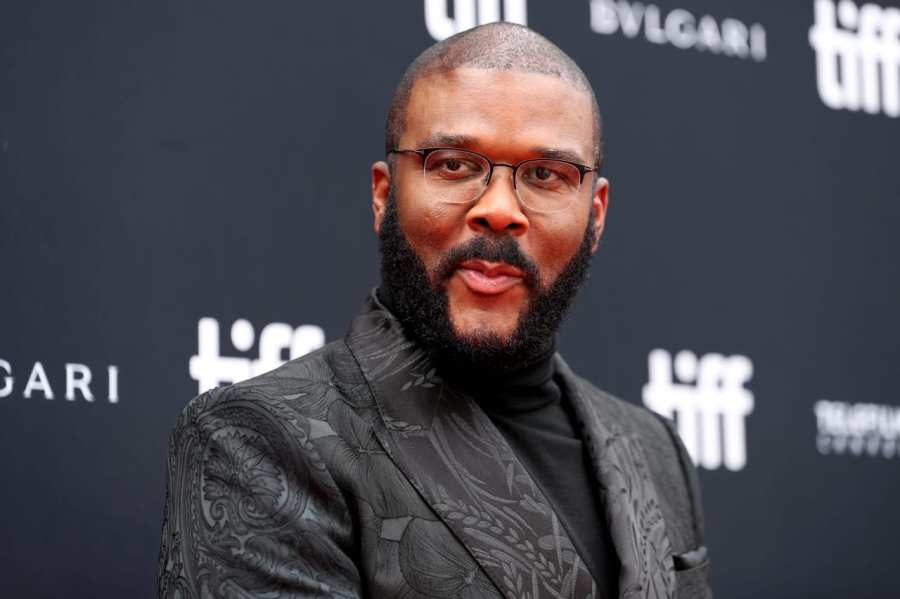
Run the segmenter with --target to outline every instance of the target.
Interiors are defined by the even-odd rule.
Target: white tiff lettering
[[[190,376],[198,382],[198,388],[201,393],[222,383],[239,382],[278,367],[286,361],[283,353],[288,352],[289,359],[299,357],[323,346],[325,341],[324,331],[316,325],[303,325],[296,328],[284,323],[272,323],[265,326],[259,336],[259,357],[255,360],[249,358],[225,356],[220,355],[220,330],[218,321],[213,318],[201,318],[198,323],[198,353],[190,358],[189,365]],[[252,348],[256,340],[256,333],[251,323],[244,319],[238,319],[232,325],[230,333],[232,344],[238,351],[245,352]]]
[[[425,21],[428,32],[435,40],[440,41],[480,24],[501,21],[501,0],[453,0],[453,17],[449,16],[449,0],[424,0]],[[527,9],[525,0],[503,0],[503,11],[502,20],[523,25],[527,25]]]
[[[809,31],[809,42],[816,54],[817,89],[822,102],[831,109],[862,110],[870,114],[882,113],[891,117],[900,117],[900,8],[891,7],[883,8],[874,4],[857,5],[849,0],[842,0],[836,4],[831,0],[815,0],[815,22]]]
[[[726,356],[715,353],[706,354],[699,358],[691,351],[680,351],[673,361],[667,350],[657,349],[649,353],[649,381],[643,388],[643,401],[648,408],[664,416],[675,419],[679,435],[694,462],[707,469],[716,469],[722,465],[733,471],[742,470],[747,462],[745,419],[754,409],[754,396],[744,386],[752,377],[753,367],[749,358],[740,355]],[[673,371],[679,383],[672,382]]]

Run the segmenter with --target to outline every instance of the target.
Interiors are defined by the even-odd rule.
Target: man
[[[382,256],[382,286],[370,297],[345,338],[255,379],[206,392],[188,404],[170,440],[168,492],[160,562],[161,597],[329,597],[688,598],[711,597],[696,474],[671,425],[646,410],[616,400],[575,375],[557,354],[555,332],[585,273],[603,228],[610,185],[598,173],[601,157],[600,115],[591,86],[576,64],[549,41],[521,25],[493,24],[467,31],[429,48],[412,63],[396,91],[388,119],[385,160],[372,166],[372,202]]]

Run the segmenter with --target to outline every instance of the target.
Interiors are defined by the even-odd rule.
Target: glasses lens
[[[577,167],[569,163],[553,160],[534,160],[523,163],[518,169],[516,185],[522,203],[532,210],[544,212],[551,212],[563,210],[571,206],[578,196],[581,184],[581,173]]]
[[[424,177],[427,190],[433,199],[447,203],[466,203],[471,201],[479,195],[484,187],[486,177],[490,169],[489,165],[484,158],[478,155],[464,150],[448,149],[441,149],[429,153],[424,164]]]

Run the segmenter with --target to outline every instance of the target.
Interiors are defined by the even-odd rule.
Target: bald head
[[[570,84],[573,88],[590,96],[593,116],[592,140],[595,163],[599,165],[602,155],[602,138],[599,108],[590,82],[575,62],[559,48],[543,36],[524,26],[508,23],[491,23],[464,31],[430,47],[420,54],[407,69],[393,96],[386,125],[385,152],[389,152],[396,147],[406,125],[406,115],[411,93],[416,81],[428,75],[448,72],[460,68],[468,68],[528,72],[558,77]]]

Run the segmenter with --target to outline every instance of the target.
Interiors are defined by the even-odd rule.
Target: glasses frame
[[[524,164],[537,161],[555,161],[571,165],[578,169],[580,175],[579,184],[579,193],[583,184],[584,177],[588,173],[599,172],[602,163],[598,163],[593,167],[567,160],[555,158],[532,158],[513,164],[492,161],[489,157],[474,151],[462,148],[446,147],[428,147],[430,148],[408,149],[395,148],[390,150],[388,154],[414,154],[422,157],[423,169],[429,155],[437,151],[451,151],[464,152],[483,159],[490,167],[484,182],[485,190],[490,184],[494,168],[500,166],[513,169],[512,178],[513,186],[518,196],[517,181],[518,169]],[[475,202],[481,195],[477,195],[466,203]]]

